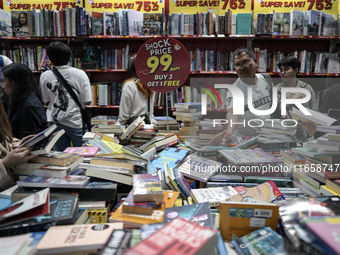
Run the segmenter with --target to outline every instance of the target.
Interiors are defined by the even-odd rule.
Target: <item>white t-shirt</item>
[[[138,89],[136,83],[133,81],[129,81],[124,84],[121,97],[119,111],[119,123],[124,124],[130,118],[139,116],[148,112],[148,100],[144,94]],[[150,100],[150,120],[153,116],[153,107],[155,98],[153,93],[153,97]]]
[[[2,55],[4,62],[4,66],[6,66],[12,63],[12,61],[6,56]]]
[[[43,102],[50,102],[48,106],[48,110],[51,114],[47,114],[48,118],[48,121],[58,122],[72,128],[82,128],[82,119],[80,109],[78,105],[74,101],[65,88],[59,82],[51,70],[49,70],[40,75],[40,84],[42,91]],[[57,67],[59,71],[66,81],[70,84],[82,105],[86,102],[92,102],[92,93],[89,79],[85,72],[79,69],[64,65]]]
[[[255,136],[259,134],[255,131],[258,129],[252,127],[248,125],[248,121],[254,119],[269,119],[271,115],[256,115],[250,112],[248,105],[248,87],[252,87],[252,97],[253,105],[256,110],[265,110],[270,109],[272,103],[271,88],[272,84],[269,85],[265,79],[261,74],[256,74],[258,81],[257,85],[249,85],[244,83],[239,77],[233,85],[238,87],[242,92],[244,96],[244,115],[239,115],[239,119],[237,127],[232,136]],[[233,100],[232,93],[228,90],[226,101],[227,99],[227,110],[233,108]],[[253,122],[250,122],[250,125],[257,126],[257,123]],[[245,119],[245,125],[242,124]]]

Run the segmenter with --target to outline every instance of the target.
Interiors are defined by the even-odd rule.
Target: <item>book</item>
[[[229,161],[234,164],[265,164],[278,163],[282,163],[282,161],[271,155],[265,152],[260,149],[237,149],[235,150],[219,150],[219,153],[223,156]]]
[[[115,255],[122,254],[137,244],[141,241],[141,230],[137,229],[115,229],[110,236],[104,247],[98,254],[99,255]]]
[[[336,193],[340,194],[340,179],[327,179],[326,182],[326,187],[335,192]]]
[[[154,209],[160,208],[160,207],[162,204],[162,202],[147,201],[148,202],[134,202],[134,196],[132,192],[131,191],[122,204],[122,211],[123,213],[140,214],[147,215],[151,215]]]
[[[92,35],[103,35],[103,12],[100,12],[92,11],[92,22],[91,26],[92,30]]]
[[[131,135],[143,126],[144,120],[145,117],[142,117],[138,116],[132,123],[125,128],[123,133],[120,137],[121,140],[123,140],[127,137]]]
[[[82,68],[87,69],[101,69],[101,47],[99,46],[90,45],[86,46],[83,46],[82,63]],[[91,123],[92,125],[92,120]]]
[[[191,189],[191,196],[193,200],[197,203],[209,202],[211,207],[219,206],[221,202],[226,201],[227,198],[234,195],[238,194],[238,193],[233,187],[229,186],[224,186],[226,187],[205,188],[197,189]]]
[[[74,224],[79,211],[78,202],[78,195],[69,194],[65,194],[59,195],[53,194],[51,196],[50,209],[50,213],[57,225],[65,225]]]
[[[264,183],[263,183],[253,188],[247,189],[246,191],[236,195],[230,196],[232,197],[227,198],[227,201],[240,202],[250,202],[254,201],[255,204],[257,202],[255,201],[260,201],[274,203],[278,201],[286,199],[284,197],[273,181],[269,181]]]
[[[165,170],[164,167],[164,163],[167,163],[170,167],[174,168],[182,162],[182,160],[191,152],[188,150],[166,147],[159,155],[155,157],[151,163],[149,164],[148,173],[154,173],[159,169]]]
[[[316,131],[324,132],[325,133],[340,134],[340,126],[317,126],[316,129]]]
[[[117,123],[118,119],[118,117],[116,116],[102,115],[98,115],[91,118],[91,125],[101,124],[110,125],[108,124],[113,124],[113,125]]]
[[[220,207],[220,224],[219,228],[222,236],[224,240],[232,241],[232,235],[235,235],[239,237],[244,235],[249,234],[257,229],[267,226],[271,227],[275,232],[277,228],[277,224],[279,216],[279,206],[277,205],[264,202],[260,203],[244,202],[221,202]]]
[[[276,139],[261,139],[261,137],[258,141],[258,147],[266,150],[267,149],[289,149],[293,147],[297,147],[297,142],[291,138],[290,138],[286,137],[288,138]]]
[[[44,139],[32,146],[32,149],[31,154],[33,155],[37,155],[46,154],[50,152],[54,145],[58,140],[65,132],[64,129],[62,129],[52,134],[48,137]]]
[[[336,121],[336,120],[325,115],[321,113],[319,113],[310,109],[307,110],[312,114],[310,115],[306,115],[301,112],[301,111],[294,107],[293,106],[293,110],[289,112],[292,118],[298,122],[299,123],[305,123],[310,124],[316,126],[329,126]]]
[[[59,151],[52,151],[47,154],[43,154],[38,156],[38,157],[32,159],[28,162],[39,163],[48,164],[61,166],[65,166],[77,160],[79,160],[79,154],[61,152]]]
[[[28,140],[21,144],[20,145],[19,147],[31,147],[44,139],[50,136],[57,127],[56,124],[54,124],[49,127],[36,135]]]
[[[8,207],[0,211],[0,220],[1,224],[12,221],[11,222],[24,219],[35,216],[38,216],[46,214],[50,212],[50,208],[49,203],[50,201],[49,190],[48,188],[40,191],[36,193],[22,199],[12,204]]]
[[[11,16],[12,28],[12,32],[13,36],[22,37],[27,37],[28,35],[27,13],[27,11],[15,11],[11,10]]]
[[[31,233],[27,233],[27,234],[5,237],[0,238],[0,242],[1,252],[2,252],[7,255],[12,255],[19,254],[25,250],[32,241],[33,241],[31,237]]]
[[[71,153],[75,153],[80,155],[81,156],[87,157],[91,157],[95,156],[98,152],[99,151],[99,147],[93,146],[89,146],[91,147],[67,147],[63,152]]]
[[[207,158],[196,156],[198,155],[192,154],[191,153],[181,165],[179,165],[178,169],[184,176],[197,180],[201,181],[206,182],[213,176],[214,176],[216,172],[218,172],[222,165],[222,163]]]
[[[11,17],[11,13],[6,11],[2,9],[0,11],[0,35],[3,36],[12,36],[12,26]]]
[[[202,104],[201,103],[193,102],[190,102],[186,103],[177,103],[173,106],[177,109],[177,108],[184,109],[197,109],[201,110],[202,106]]]
[[[44,236],[37,246],[38,253],[45,254],[65,253],[78,252],[84,252],[91,253],[96,252],[100,249],[102,249],[110,236],[114,229],[123,229],[123,223],[106,223],[104,224],[89,224],[77,225],[55,226],[49,228]]]
[[[161,183],[157,174],[156,173],[154,174],[137,174],[133,176],[133,198],[134,202],[138,202],[155,201],[155,202],[164,201],[163,188],[162,190]]]
[[[250,13],[237,13],[236,16],[236,34],[241,35],[248,35],[252,34],[252,14]]]
[[[306,157],[297,153],[293,152],[290,150],[281,150],[280,153],[281,156],[285,159],[292,164],[304,164],[306,161]]]
[[[245,182],[250,183],[257,183],[261,184],[268,181],[272,180],[278,188],[279,187],[292,187],[293,183],[291,178],[287,177],[275,177],[257,176],[245,176],[244,179]]]
[[[260,254],[264,255],[277,254],[286,254],[286,252],[283,237],[275,231],[269,227],[263,227],[242,237],[232,241],[232,244],[237,252],[237,253],[242,254]]]
[[[69,175],[70,176],[66,176],[63,178],[53,178],[45,177],[29,176],[22,180],[17,182],[18,187],[45,187],[66,188],[81,188],[89,181],[90,177],[85,176]]]
[[[195,222],[204,227],[213,227],[212,217],[211,215],[209,202],[202,202],[204,203],[199,203],[190,205],[180,206],[168,208],[165,209],[163,223],[168,223],[178,217],[181,217],[188,220],[192,222]]]
[[[153,234],[139,243],[124,254],[127,255],[135,255],[150,254],[149,250],[152,249],[155,254],[180,254],[184,252],[187,254],[208,254],[217,243],[217,231],[207,227],[203,227],[195,223],[190,222],[180,217],[175,219]],[[156,240],[160,238],[166,242],[160,243]]]
[[[81,189],[80,189],[78,194],[81,201],[96,201],[100,200],[111,201],[115,199],[117,192],[118,184],[114,182],[110,181],[96,180],[91,180]]]
[[[161,125],[166,124],[168,123],[169,125],[174,124],[178,124],[178,123],[174,118],[165,116],[154,116],[151,121],[153,123],[156,125]]]
[[[163,145],[171,146],[177,143],[178,143],[178,139],[176,135],[170,135],[172,136],[164,137],[155,137],[158,139],[153,140],[153,139],[146,143],[141,146],[139,148],[145,152],[153,148],[156,148],[157,152]]]

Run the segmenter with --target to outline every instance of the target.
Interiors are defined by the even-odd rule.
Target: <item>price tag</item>
[[[190,59],[186,48],[179,42],[173,38],[163,37],[159,37],[148,40],[143,45],[139,50],[136,57],[136,66],[135,66],[137,74],[142,83],[151,90],[159,92],[170,92],[182,86],[188,77],[190,69]]]
[[[221,8],[220,13],[224,13],[228,11],[229,8],[233,13],[250,13],[252,9],[251,2],[252,1],[246,0],[221,0],[220,7]]]
[[[44,8],[47,9],[52,10],[54,9],[59,10],[64,9],[67,7],[71,7],[75,8],[77,6],[82,6],[82,1],[79,0],[75,1],[57,1],[49,0],[51,1],[45,0],[35,0],[33,4],[32,2],[34,1],[30,0],[23,0],[19,1],[3,1],[3,9],[8,12],[13,11],[23,11],[36,9],[40,10]]]
[[[116,12],[120,9],[129,9],[138,11],[146,13],[162,13],[162,8],[164,8],[164,0],[129,0],[125,1],[117,0],[88,0],[90,1],[85,1],[85,9],[91,13],[92,11],[103,12],[103,11]]]

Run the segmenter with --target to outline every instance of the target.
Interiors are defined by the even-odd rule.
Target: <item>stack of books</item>
[[[154,130],[158,132],[159,133],[167,133],[178,134],[179,132],[179,125],[177,121],[173,118],[168,116],[155,116],[154,118],[153,116],[152,122],[154,125]],[[169,132],[168,133],[167,128],[169,128]]]
[[[109,134],[114,134],[118,135],[122,134],[123,131],[121,127],[118,122],[118,117],[116,116],[98,115],[96,116],[91,118],[91,125],[95,125],[91,128],[91,131],[96,133],[96,132],[100,133]]]

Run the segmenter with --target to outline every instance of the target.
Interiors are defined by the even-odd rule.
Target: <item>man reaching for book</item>
[[[270,118],[270,115],[256,115],[249,111],[248,103],[248,88],[252,87],[252,94],[253,106],[258,110],[269,110],[272,104],[272,97],[271,93],[273,85],[270,80],[270,85],[262,74],[256,74],[256,60],[255,55],[252,49],[247,47],[239,47],[234,53],[234,66],[237,76],[239,77],[233,85],[239,88],[243,92],[245,105],[244,106],[244,115],[235,115],[233,108],[233,94],[228,90],[227,99],[227,125],[227,129],[215,136],[210,142],[211,145],[217,146],[228,140],[232,136],[257,136],[256,129],[248,125],[248,121],[252,119],[266,119]]]

